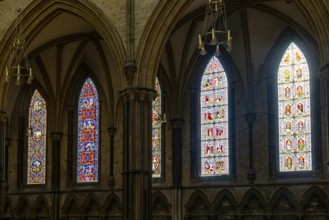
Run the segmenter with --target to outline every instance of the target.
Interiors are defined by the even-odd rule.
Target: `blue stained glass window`
[[[92,182],[98,182],[98,166],[99,144],[99,103],[97,90],[94,84],[89,77],[84,83],[80,93],[78,107],[78,138],[77,161],[77,182],[83,183]]]
[[[46,156],[47,134],[47,114],[46,103],[40,93],[36,89],[33,95],[29,109],[29,122],[28,135],[28,139],[27,174],[27,184],[31,185],[34,184],[45,184],[46,178]]]

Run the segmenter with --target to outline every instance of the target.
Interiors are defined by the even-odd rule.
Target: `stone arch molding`
[[[74,14],[82,18],[92,25],[101,36],[108,47],[111,48],[111,52],[113,56],[115,65],[114,69],[116,73],[119,73],[120,77],[120,86],[124,85],[125,79],[124,80],[123,68],[125,57],[124,47],[118,32],[107,16],[97,7],[88,0],[74,1],[76,0],[68,0],[64,1],[60,0],[56,0],[52,1],[34,1],[23,10],[22,15],[22,30],[25,34],[27,44],[26,47],[31,43],[33,38],[44,26],[45,22],[48,22],[49,17],[55,18],[56,14],[62,11]],[[4,36],[0,44],[0,45],[4,45],[0,50],[0,84],[3,84],[5,69],[6,63],[10,61],[10,46],[15,30],[15,26],[13,23]],[[0,86],[0,109],[6,110],[6,104],[8,99],[10,98],[8,92],[8,86]]]

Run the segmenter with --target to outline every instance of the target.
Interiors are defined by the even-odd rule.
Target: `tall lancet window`
[[[99,145],[99,103],[97,90],[92,80],[89,77],[84,83],[81,90],[79,98],[78,107],[78,135],[77,158],[77,182],[79,183],[98,182],[98,167]]]
[[[203,177],[229,175],[229,135],[228,128],[229,130],[228,113],[228,86],[226,74],[222,65],[216,57],[212,57],[207,66],[203,74],[201,82],[200,106],[201,128],[201,171],[200,175]]]
[[[47,110],[45,101],[39,92],[36,89],[32,97],[29,109],[28,128],[28,144],[27,167],[27,185],[38,184],[45,184],[46,178],[46,157],[47,135]]]
[[[157,92],[157,96],[155,100],[153,101],[152,106],[152,173],[153,171],[152,176],[154,178],[160,178],[161,176],[161,160],[162,162],[161,153],[161,132],[161,109],[162,111],[161,104],[161,98],[162,100],[161,93],[161,88],[158,80],[156,77],[155,85],[155,89]]]
[[[279,135],[279,165],[280,172],[308,171],[312,170],[312,153],[311,130],[311,119],[310,92],[309,69],[306,59],[301,50],[293,43],[291,43],[283,55],[279,68],[278,75],[278,91]]]

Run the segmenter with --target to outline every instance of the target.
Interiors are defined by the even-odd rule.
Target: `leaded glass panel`
[[[228,131],[229,127],[228,116],[228,88],[226,74],[223,67],[217,58],[213,57],[208,64],[202,78],[200,99],[201,107],[200,111],[201,123],[201,176],[205,177],[210,176],[216,176],[229,175],[229,143],[228,138],[229,136]]]
[[[280,63],[278,74],[278,90],[279,136],[279,164],[280,172],[307,171],[312,170],[312,152],[311,129],[311,118],[310,93],[309,70],[305,56],[295,43],[291,43],[285,52]]]
[[[31,185],[34,184],[45,184],[46,176],[46,156],[47,134],[47,114],[46,103],[42,96],[36,89],[32,97],[29,109],[29,117],[28,140],[27,166],[27,184]]]
[[[77,161],[77,182],[83,183],[88,182],[98,182],[98,166],[99,144],[99,103],[97,90],[94,84],[89,77],[85,82],[81,90],[79,98],[78,109],[78,138]]]
[[[161,90],[159,82],[157,78],[156,77],[155,85],[155,89],[157,92],[157,96],[155,100],[153,101],[152,106],[152,173],[153,171],[152,176],[154,178],[160,178],[161,176],[161,149],[161,118]]]

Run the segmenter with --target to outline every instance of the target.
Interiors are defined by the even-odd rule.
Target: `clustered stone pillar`
[[[5,169],[6,171],[5,163],[6,165],[5,159],[6,161],[5,154],[6,156],[5,147],[6,147],[5,144],[6,141],[5,136],[5,130],[6,126],[7,114],[5,111],[0,111],[0,176],[1,180],[0,205],[0,216],[3,216],[4,212],[4,203],[5,183],[6,183],[5,176]]]
[[[151,197],[152,189],[152,165],[151,161],[152,153],[152,120],[152,99],[155,95],[157,93],[153,90],[145,88],[127,88],[122,93],[124,100],[124,114],[123,137],[124,139],[123,154],[123,211],[125,220],[147,220],[152,219],[152,212],[151,207],[152,201]]]
[[[59,198],[60,178],[60,162],[61,164],[60,149],[61,141],[63,134],[59,132],[53,132],[51,133],[52,145],[52,180],[53,200],[53,213],[54,219],[59,219]]]

